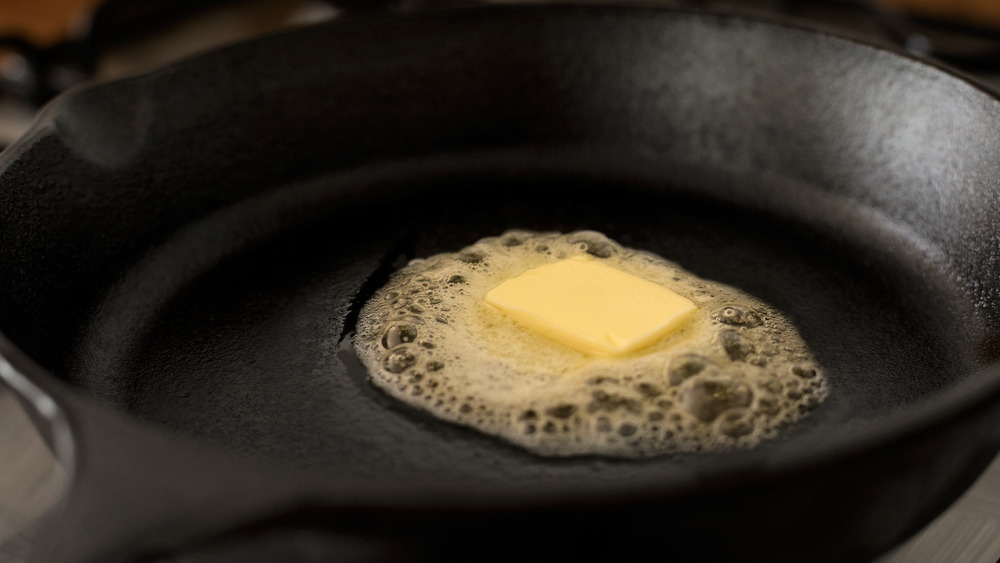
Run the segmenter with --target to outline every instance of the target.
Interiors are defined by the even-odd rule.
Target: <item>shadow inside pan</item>
[[[937,284],[925,257],[892,254],[873,243],[886,226],[861,214],[835,232],[811,225],[779,209],[750,208],[699,195],[681,185],[656,185],[634,178],[594,178],[555,171],[507,172],[497,169],[402,175],[346,190],[344,177],[330,176],[283,188],[212,215],[178,234],[133,269],[102,306],[80,345],[72,378],[95,395],[135,417],[245,453],[326,471],[332,477],[383,478],[495,484],[584,483],[689,473],[697,464],[718,454],[670,456],[632,463],[598,458],[543,459],[471,430],[440,421],[391,399],[367,382],[365,370],[351,350],[350,335],[357,310],[392,270],[412,258],[450,251],[511,228],[566,231],[586,228],[601,231],[625,245],[655,252],[706,278],[737,286],[790,315],[831,379],[831,396],[806,420],[759,450],[773,455],[794,444],[855,431],[962,378],[984,359],[974,357],[962,327],[966,312],[946,285]],[[790,200],[800,187],[788,185]]]

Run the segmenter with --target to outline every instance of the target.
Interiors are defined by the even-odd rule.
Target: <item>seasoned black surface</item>
[[[356,356],[337,342],[353,328],[345,323],[379,280],[364,284],[380,267],[459,248],[512,227],[545,230],[598,229],[630,246],[651,250],[676,261],[700,275],[740,287],[776,305],[792,317],[830,377],[833,393],[811,421],[795,432],[803,441],[842,425],[880,417],[949,384],[974,368],[968,344],[955,336],[964,309],[937,311],[933,300],[957,300],[952,288],[932,286],[923,270],[863,247],[839,246],[809,229],[772,216],[699,199],[670,185],[635,187],[626,182],[596,182],[582,178],[500,178],[501,170],[430,180],[407,178],[406,192],[357,205],[338,205],[319,211],[334,180],[326,179],[288,188],[248,213],[226,212],[180,235],[126,276],[124,287],[166,285],[163,270],[205,272],[171,285],[162,293],[127,291],[108,301],[81,344],[81,362],[73,377],[114,405],[141,418],[230,447],[355,478],[487,482],[513,487],[525,482],[563,486],[688,470],[673,459],[642,463],[558,462],[534,457],[498,442],[415,413],[371,387]],[[319,217],[248,246],[202,265],[196,245],[225,238],[225,231],[255,232],[255,226],[289,216],[281,204],[303,198],[320,202],[309,213]],[[861,223],[843,230],[859,238],[882,228]],[[112,333],[118,346],[107,345]]]

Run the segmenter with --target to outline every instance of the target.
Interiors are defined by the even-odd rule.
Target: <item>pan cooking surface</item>
[[[939,311],[921,301],[929,291],[945,292],[947,288],[927,287],[927,272],[897,268],[898,262],[841,244],[793,221],[697,196],[679,189],[548,174],[532,177],[468,171],[447,177],[397,178],[347,203],[336,198],[338,178],[329,177],[294,186],[211,216],[174,238],[129,272],[121,287],[144,287],[168,266],[193,272],[164,283],[156,294],[120,290],[104,304],[81,346],[75,379],[130,415],[243,452],[325,470],[332,476],[480,482],[574,482],[688,471],[697,456],[675,456],[644,462],[621,462],[591,458],[560,460],[538,458],[473,431],[442,422],[390,399],[367,382],[365,370],[351,350],[350,335],[357,310],[392,270],[411,258],[454,250],[509,228],[552,230],[596,229],[628,246],[653,251],[704,277],[739,287],[783,310],[793,319],[831,380],[831,396],[804,422],[787,430],[788,441],[805,440],[883,416],[970,370],[972,361],[960,352],[954,328],[960,311]],[[307,193],[316,204],[310,212],[289,210],[281,204]],[[230,240],[212,252],[198,251],[207,239]],[[109,351],[103,335],[114,334],[118,345]],[[857,224],[853,237],[879,226]],[[786,447],[782,440],[765,448]]]

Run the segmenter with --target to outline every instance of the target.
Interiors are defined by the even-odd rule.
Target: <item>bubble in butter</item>
[[[462,250],[414,260],[393,275],[360,311],[354,345],[374,384],[393,397],[444,420],[477,429],[543,456],[597,455],[636,458],[671,453],[749,447],[776,436],[781,428],[803,418],[828,395],[827,379],[790,321],[774,308],[730,286],[705,280],[652,253],[625,248],[594,230],[566,234],[509,231],[499,236],[486,238]],[[569,260],[599,265],[661,287],[695,305],[676,320],[651,320],[654,339],[621,340],[622,346],[604,349],[575,344],[487,302],[487,293],[529,271]],[[573,296],[586,301],[586,291]]]

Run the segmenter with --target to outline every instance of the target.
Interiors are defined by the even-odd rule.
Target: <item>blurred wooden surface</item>
[[[931,19],[947,20],[966,23],[986,27],[1000,27],[1000,0],[878,0],[886,5]]]
[[[84,31],[89,15],[102,0],[0,0],[0,35],[18,35],[27,39],[39,47],[47,47],[65,40]]]

